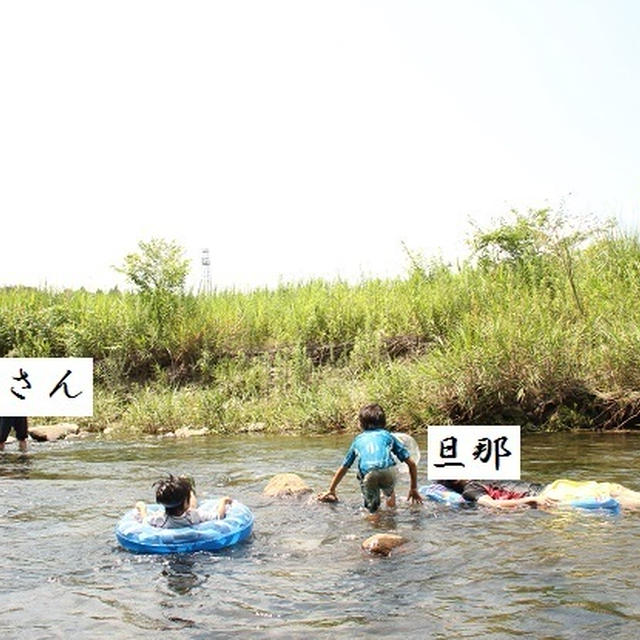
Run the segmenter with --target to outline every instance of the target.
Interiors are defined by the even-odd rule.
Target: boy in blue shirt
[[[336,488],[354,461],[358,459],[358,475],[365,506],[371,513],[375,513],[380,505],[380,490],[387,496],[387,506],[391,507],[395,506],[395,494],[394,487],[396,476],[394,469],[396,462],[392,454],[401,462],[406,462],[410,472],[411,486],[407,499],[413,503],[423,503],[417,488],[417,466],[410,456],[408,449],[386,429],[386,417],[383,409],[377,403],[363,406],[359,413],[359,423],[363,432],[354,439],[340,467],[334,475],[327,493],[318,496],[318,500],[325,502],[337,502]]]

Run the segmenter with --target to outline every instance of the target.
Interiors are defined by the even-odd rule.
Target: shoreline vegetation
[[[378,401],[401,430],[420,432],[429,424],[520,424],[527,430],[599,429],[638,429],[640,420],[640,239],[613,228],[571,227],[565,214],[540,210],[512,214],[489,230],[476,230],[470,242],[473,256],[454,267],[407,252],[410,264],[407,277],[358,283],[313,281],[244,293],[225,291],[204,295],[183,292],[187,263],[181,260],[179,246],[159,240],[140,244],[141,253],[128,256],[122,269],[138,289],[134,292],[55,291],[22,287],[0,288],[0,357],[94,357],[94,417],[73,420],[85,430],[160,435],[180,428],[207,429],[212,433],[258,432],[319,433],[354,429],[359,406]]]

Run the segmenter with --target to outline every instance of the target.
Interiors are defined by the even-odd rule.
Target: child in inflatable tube
[[[549,484],[501,481],[486,482],[471,480],[444,480],[439,483],[448,489],[458,493],[466,502],[500,508],[527,505],[533,507],[549,507],[591,500],[615,500],[622,508],[640,508],[640,492],[629,489],[618,483],[589,481],[577,481],[566,479],[559,479]]]
[[[161,478],[152,485],[156,490],[156,502],[164,506],[164,512],[160,511],[148,514],[144,501],[136,503],[139,519],[155,527],[164,528],[178,528],[187,527],[211,520],[224,519],[228,507],[233,500],[227,496],[220,499],[215,509],[211,510],[198,508],[194,480],[185,476],[175,476],[170,473],[167,477]]]
[[[354,439],[341,465],[334,475],[327,492],[316,497],[321,502],[337,502],[336,488],[354,461],[358,459],[358,476],[365,506],[371,513],[375,513],[380,505],[380,491],[387,497],[386,503],[389,508],[395,506],[395,485],[396,475],[393,471],[396,463],[394,457],[401,462],[405,462],[409,468],[411,485],[407,499],[413,503],[423,503],[417,487],[417,467],[406,447],[386,429],[386,416],[381,406],[377,404],[363,406],[359,413],[360,428],[363,432]]]

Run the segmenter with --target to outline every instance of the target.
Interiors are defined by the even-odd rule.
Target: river
[[[615,514],[581,511],[455,509],[432,503],[417,508],[402,504],[373,523],[361,512],[359,489],[352,470],[339,485],[339,505],[268,499],[260,494],[272,475],[283,470],[298,473],[316,490],[325,489],[351,441],[349,436],[313,437],[239,437],[136,441],[83,439],[33,445],[27,458],[10,451],[0,456],[0,535],[5,546],[0,571],[0,632],[3,638],[230,638],[328,638],[332,637],[475,638],[609,638],[638,640],[640,632],[640,511]],[[255,516],[254,534],[247,542],[223,552],[168,556],[133,555],[117,547],[113,529],[120,516],[139,499],[153,500],[152,481],[167,471],[190,474],[196,479],[199,497],[228,494],[250,506]],[[560,477],[617,481],[640,491],[640,434],[562,434],[525,435],[522,447],[522,478],[544,482]],[[361,540],[378,531],[399,533],[409,540],[388,557],[372,557],[360,549]],[[422,452],[420,484],[424,484],[426,435],[418,437]]]

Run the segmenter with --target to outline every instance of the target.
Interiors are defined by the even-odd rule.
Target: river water
[[[0,456],[0,535],[5,547],[0,568],[0,638],[230,638],[326,638],[330,637],[477,638],[640,638],[640,510],[617,515],[580,511],[545,512],[538,510],[495,512],[481,508],[457,510],[431,503],[415,508],[402,503],[373,524],[360,509],[359,488],[352,470],[339,485],[339,505],[268,499],[260,494],[272,475],[283,470],[298,473],[316,490],[325,489],[351,441],[346,437],[252,437],[130,441],[74,440],[33,445],[27,458],[9,451]],[[113,529],[119,517],[139,499],[153,500],[152,481],[167,471],[193,475],[200,498],[227,493],[248,505],[255,513],[254,534],[247,542],[223,552],[168,556],[133,555],[117,547]],[[548,481],[559,478],[614,480],[640,491],[640,434],[549,434],[525,436],[522,448],[522,479]],[[372,557],[360,549],[361,541],[376,532],[398,532],[409,540],[388,557]],[[424,484],[426,436],[421,436],[420,482]],[[402,479],[402,494],[409,485]]]

